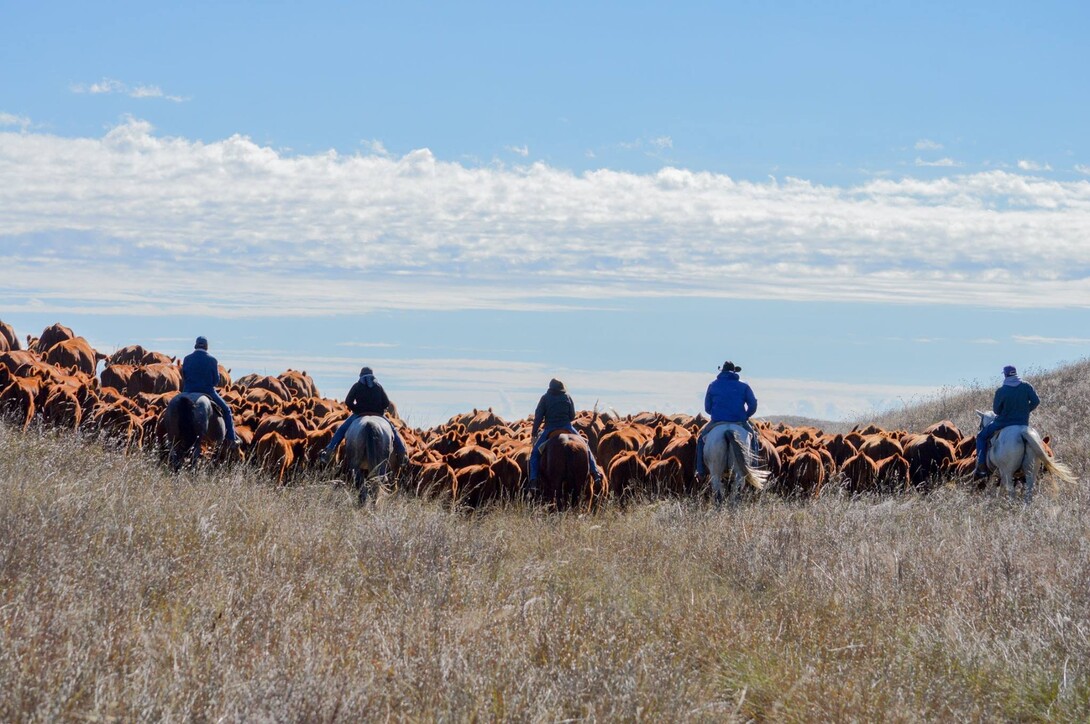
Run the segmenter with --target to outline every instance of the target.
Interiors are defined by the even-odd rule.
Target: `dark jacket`
[[[209,394],[214,392],[219,380],[218,361],[205,350],[197,349],[184,358],[182,366],[183,388],[182,393],[200,393]]]
[[[390,401],[381,384],[371,378],[362,377],[351,388],[345,400],[345,404],[352,413],[359,415],[370,415],[383,416],[390,405]]]
[[[741,381],[737,373],[723,370],[708,387],[705,399],[705,410],[709,415],[712,422],[728,421],[733,422],[744,422],[754,415],[757,409],[757,401],[749,385]]]
[[[1015,385],[1009,385],[1005,384],[996,391],[993,402],[993,412],[997,415],[996,422],[1003,426],[1016,425],[1029,425],[1029,417],[1031,412],[1039,406],[1040,400],[1034,389],[1029,383],[1021,382]]]
[[[536,437],[538,429],[544,424],[544,429],[570,425],[576,415],[573,400],[563,389],[551,389],[540,398],[536,409],[532,429],[532,437]]]

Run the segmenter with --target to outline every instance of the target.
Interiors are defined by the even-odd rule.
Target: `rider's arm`
[[[747,385],[746,388],[746,395],[745,400],[747,411],[747,419],[753,416],[757,409],[757,401],[751,387]]]
[[[1029,404],[1029,411],[1031,412],[1039,406],[1040,402],[1040,398],[1035,391],[1032,386],[1027,386],[1029,387],[1028,392]]]
[[[993,401],[992,412],[998,416],[1002,415],[1003,401],[1003,387],[999,387],[996,391]]]
[[[574,403],[570,395],[566,395],[566,399],[568,407],[568,412],[569,422],[573,422],[576,416],[576,413]]]
[[[344,404],[351,412],[355,412],[357,392],[357,387],[358,383],[355,383],[350,389],[345,399]]]
[[[712,413],[712,385],[709,385],[708,390],[707,388],[704,404],[704,409],[706,413],[710,416]]]
[[[540,399],[535,412],[534,421],[533,419],[531,438],[536,440],[537,432],[543,421],[545,412],[545,398],[544,396]]]

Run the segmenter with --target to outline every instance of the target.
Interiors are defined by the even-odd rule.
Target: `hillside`
[[[470,515],[404,496],[384,494],[373,508],[356,509],[345,489],[321,480],[280,489],[250,467],[169,475],[146,455],[124,456],[58,432],[19,433],[1,425],[0,450],[0,720],[74,719],[181,720],[535,719],[774,720],[1087,720],[1090,716],[1090,682],[1088,496],[1085,486],[1040,496],[1030,509],[1013,508],[981,495],[950,487],[929,495],[849,499],[834,493],[803,504],[768,496],[723,513],[695,500],[608,506],[597,516],[556,515],[509,505]],[[1088,409],[1086,363],[1032,377],[1047,404],[1038,421],[1070,464],[1086,474],[1086,434],[1075,431]],[[880,418],[890,428],[957,416],[963,404],[990,391],[942,400]]]

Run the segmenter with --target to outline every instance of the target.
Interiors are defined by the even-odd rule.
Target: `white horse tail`
[[[732,432],[728,430],[725,436],[732,448],[731,460],[734,467],[734,474],[742,474],[746,483],[759,491],[763,490],[770,472],[756,469],[755,465],[750,464],[752,454],[744,448]]]
[[[1065,464],[1057,462],[1045,449],[1042,441],[1036,432],[1028,427],[1022,431],[1022,437],[1025,442],[1034,452],[1035,456],[1041,460],[1045,467],[1047,472],[1051,473],[1064,483],[1071,484],[1077,483],[1077,478],[1071,468]]]

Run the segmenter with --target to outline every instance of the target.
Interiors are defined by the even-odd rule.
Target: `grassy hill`
[[[126,457],[60,434],[26,434],[0,428],[0,720],[112,719],[357,721],[361,718],[747,720],[1090,720],[1090,496],[1083,485],[1040,497],[1026,510],[951,486],[932,495],[852,500],[834,495],[801,505],[764,497],[730,513],[690,500],[607,508],[598,516],[550,515],[513,506],[471,516],[396,495],[382,495],[374,508],[354,509],[347,491],[324,481],[278,489],[247,468],[170,475],[145,456]],[[1059,455],[1085,477],[1090,449],[1082,423],[1090,409],[1090,365],[1084,363],[1031,377],[1046,402],[1035,424],[1054,436]],[[991,386],[878,417],[884,426],[917,428],[947,416],[969,430],[971,409],[990,402]]]

